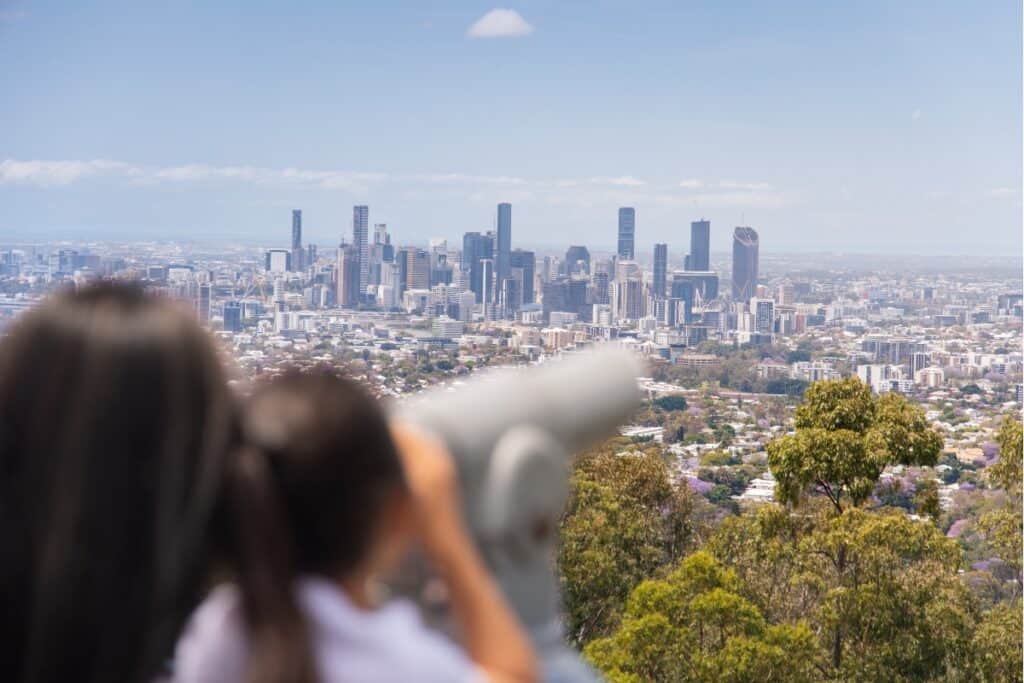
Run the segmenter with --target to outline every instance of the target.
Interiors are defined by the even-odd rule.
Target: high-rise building
[[[667,281],[667,244],[660,243],[654,246],[653,284],[654,296],[659,299],[665,296]]]
[[[209,324],[211,304],[211,286],[207,281],[199,284],[198,288],[197,305],[197,313],[200,324],[205,326]]]
[[[785,306],[792,305],[795,301],[795,288],[790,282],[784,282],[778,285],[776,298],[779,305]]]
[[[757,232],[751,227],[741,227],[735,227],[733,244],[732,281],[732,296],[734,301],[745,302],[755,296],[758,277],[759,249],[759,238]]]
[[[610,280],[608,271],[596,271],[591,278],[593,294],[593,300],[595,304],[605,305],[609,303],[609,288]]]
[[[495,258],[495,272],[499,285],[509,275],[511,246],[512,216],[510,203],[500,203],[497,207],[497,227],[496,232],[497,240]]]
[[[338,247],[337,264],[335,274],[336,298],[337,306],[343,308],[356,306],[361,298],[359,284],[359,255],[355,245],[343,245]]]
[[[494,319],[495,285],[494,258],[484,258],[479,261],[479,268],[481,276],[481,299],[483,304],[485,319],[490,320]]]
[[[291,254],[288,250],[282,249],[271,249],[266,252],[265,259],[265,267],[268,272],[277,273],[283,273],[291,270]]]
[[[431,264],[430,253],[423,249],[409,249],[407,259],[406,286],[407,290],[412,289],[429,289],[431,277]]]
[[[234,332],[238,332],[242,330],[242,306],[240,302],[236,301],[230,301],[225,303],[223,310],[223,323],[225,331]]]
[[[775,304],[773,300],[769,299],[754,299],[751,303],[751,312],[754,316],[754,331],[763,334],[772,334],[774,331],[775,315]]]
[[[637,278],[614,282],[612,287],[614,295],[612,304],[619,319],[628,320],[638,320],[644,316],[645,311],[642,281]]]
[[[702,219],[698,221],[691,222],[690,248],[690,258],[686,270],[707,271],[710,269],[710,221]]]
[[[671,287],[670,298],[678,302],[676,310],[673,314],[676,324],[683,323],[688,323],[692,321],[694,304],[696,297],[696,286],[693,280],[688,278],[680,278],[678,272],[673,279]],[[681,308],[682,314],[677,314]]]
[[[369,281],[369,216],[368,205],[355,205],[353,209],[353,237],[352,246],[355,251],[358,260],[359,274],[359,293],[357,301],[362,298]]]
[[[635,255],[635,208],[629,207],[621,207],[618,212],[618,243],[617,253],[620,259],[634,260]]]
[[[535,252],[519,249],[511,251],[510,262],[510,269],[522,269],[522,283],[521,287],[522,303],[532,303],[535,301],[534,288],[534,284],[536,265]]]
[[[672,278],[672,288],[678,282],[687,282],[691,284],[693,293],[690,304],[697,305],[703,305],[718,297],[719,291],[719,279],[717,273],[708,271],[674,271]]]
[[[564,263],[565,271],[565,275],[572,275],[580,273],[590,273],[590,253],[586,246],[578,245],[572,245],[567,250]]]
[[[478,232],[470,232],[464,234],[462,258],[462,269],[469,273],[470,290],[475,294],[478,303],[483,302],[484,284],[482,261],[486,259],[492,259],[494,247],[492,235],[488,234],[482,234]]]
[[[300,271],[304,268],[305,263],[305,254],[302,245],[302,213],[300,209],[293,209],[292,214],[291,249],[291,270]]]

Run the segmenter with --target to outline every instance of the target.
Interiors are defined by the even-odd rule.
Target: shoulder
[[[416,606],[408,601],[393,601],[376,610],[362,610],[349,603],[340,591],[303,591],[304,608],[314,625],[317,657],[325,682],[356,680],[370,682],[415,680],[420,681],[479,681],[479,671],[460,648],[443,634],[425,625]]]
[[[220,681],[243,680],[247,653],[243,630],[240,598],[237,589],[231,585],[222,585],[215,589],[193,613],[176,647],[174,659],[174,682],[202,683]]]

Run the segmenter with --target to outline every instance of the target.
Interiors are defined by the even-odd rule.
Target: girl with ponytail
[[[357,383],[324,372],[309,374],[290,373],[256,391],[244,409],[241,424],[243,447],[231,458],[224,488],[224,553],[235,582],[217,588],[194,615],[176,656],[176,680],[193,682],[284,683],[406,681],[535,681],[534,658],[525,634],[505,602],[470,539],[461,519],[454,467],[442,446],[416,431],[389,424],[379,406]],[[447,585],[464,650],[423,624],[414,606],[401,600],[379,605],[370,586],[374,577],[385,574],[401,560],[410,541],[418,541]]]

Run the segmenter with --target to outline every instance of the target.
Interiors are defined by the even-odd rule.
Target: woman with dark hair
[[[203,573],[208,568],[207,531],[220,485],[220,471],[233,434],[232,406],[216,351],[193,317],[172,302],[147,296],[136,287],[104,283],[75,293],[58,294],[16,322],[0,346],[0,529],[2,600],[0,612],[0,648],[6,680],[28,683],[114,681],[146,682],[161,674],[184,620],[199,600]]]
[[[227,559],[238,583],[218,588],[197,612],[177,651],[176,679],[189,682],[314,683],[403,681],[530,681],[535,679],[535,662],[525,634],[488,573],[462,522],[453,463],[443,446],[410,429],[390,427],[377,403],[357,383],[325,373],[291,373],[257,390],[242,413],[243,446],[226,476]],[[373,579],[394,566],[410,540],[418,540],[446,584],[465,651],[423,625],[413,605],[399,600],[379,605],[371,587]]]

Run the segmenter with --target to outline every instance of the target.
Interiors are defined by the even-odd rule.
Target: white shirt
[[[322,578],[303,578],[297,582],[296,597],[309,622],[314,654],[322,683],[382,683],[414,681],[446,683],[465,681],[477,683],[486,679],[481,672],[454,643],[422,622],[417,608],[410,601],[396,600],[376,610],[363,610],[353,604],[340,588]],[[173,681],[183,683],[244,683],[248,653],[239,591],[233,586],[223,586],[216,589],[194,613],[176,648]]]

